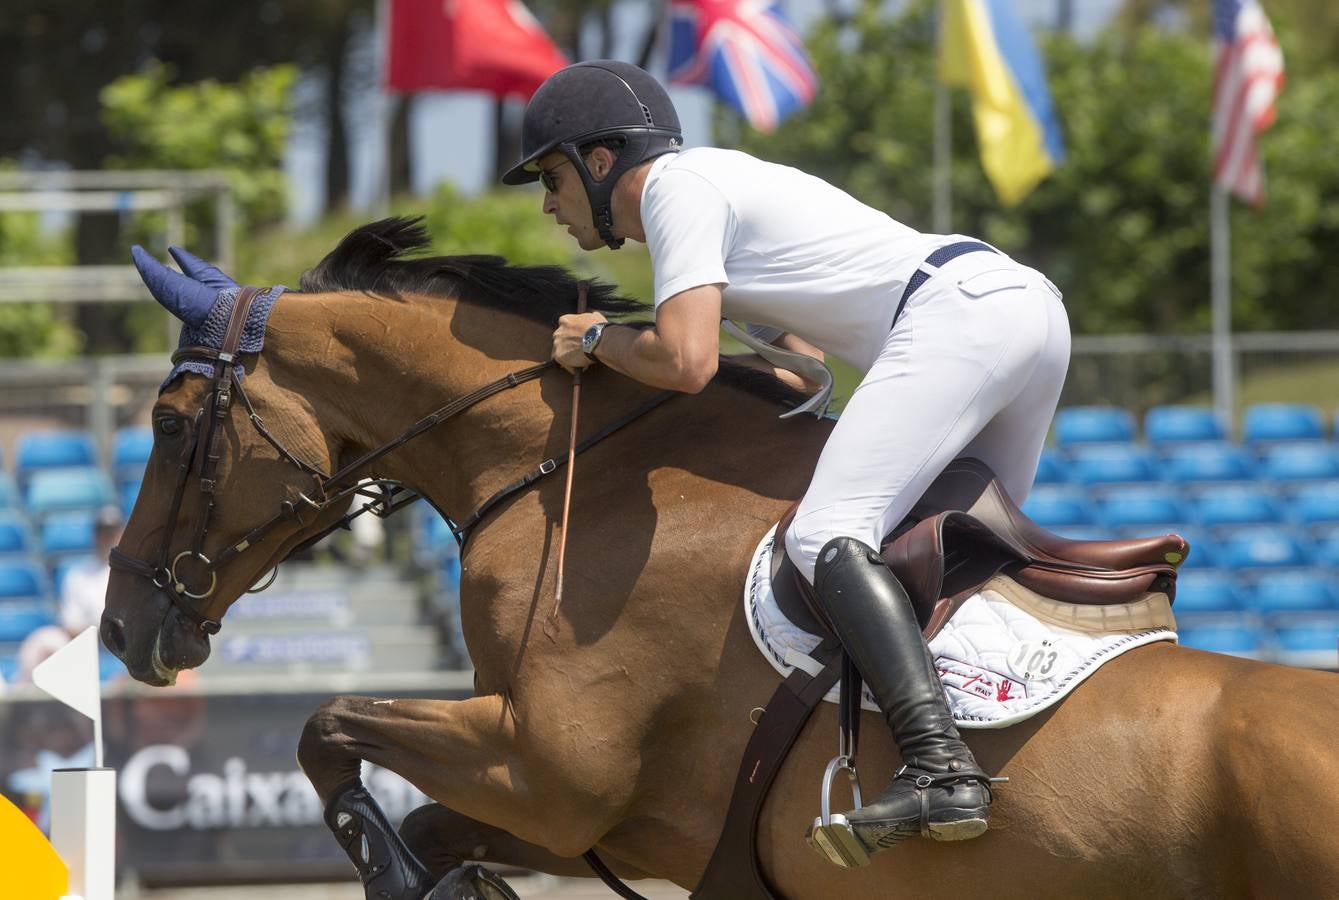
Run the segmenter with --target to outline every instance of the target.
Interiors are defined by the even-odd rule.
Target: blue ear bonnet
[[[183,323],[178,349],[195,346],[221,349],[231,315],[241,288],[232,278],[207,262],[180,248],[172,247],[168,250],[181,267],[182,273],[170,269],[140,247],[135,245],[132,249],[132,258],[144,282],[156,300]],[[276,285],[258,295],[250,307],[239,348],[239,353],[258,353],[262,349],[266,325],[274,304],[286,288]],[[212,377],[215,365],[208,360],[184,360],[177,363],[159,389],[164,390],[182,372],[193,372]],[[239,365],[239,377],[246,373]]]
[[[221,350],[229,321],[241,287],[220,289],[205,320],[199,326],[183,322],[178,349],[199,345]],[[259,294],[251,304],[239,348],[239,353],[259,353],[262,349],[267,321],[275,303],[286,288],[282,286],[274,286]],[[160,392],[168,387],[175,378],[184,372],[192,372],[212,377],[215,371],[214,363],[206,360],[184,359],[176,364],[160,388]],[[240,365],[237,372],[244,377],[245,371]]]

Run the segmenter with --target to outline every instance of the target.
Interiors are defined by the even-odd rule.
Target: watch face
[[[584,352],[588,353],[592,352],[596,345],[602,332],[602,323],[598,323],[589,327],[583,336],[582,344],[582,348]]]

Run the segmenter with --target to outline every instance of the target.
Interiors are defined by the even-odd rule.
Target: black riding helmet
[[[539,177],[538,159],[555,150],[567,156],[581,179],[590,202],[594,223],[602,239],[615,250],[624,242],[612,234],[611,193],[620,175],[644,161],[681,149],[682,132],[677,114],[664,88],[651,75],[633,64],[614,60],[595,60],[570,65],[546,79],[526,107],[522,130],[522,161],[505,174],[502,182],[512,185],[535,182]],[[579,148],[604,139],[622,139],[611,171],[601,182],[594,179],[587,168]]]

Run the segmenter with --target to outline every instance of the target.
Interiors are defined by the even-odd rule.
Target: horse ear
[[[196,281],[218,290],[239,288],[239,286],[232,278],[213,265],[182,248],[171,246],[167,250],[176,261],[184,274]]]
[[[132,249],[132,259],[142,279],[156,300],[170,312],[187,324],[199,326],[204,323],[218,296],[218,289],[193,280],[167,267],[136,244]]]

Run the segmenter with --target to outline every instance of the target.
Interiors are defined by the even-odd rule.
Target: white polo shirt
[[[726,318],[782,329],[867,372],[886,339],[906,281],[933,249],[957,238],[923,234],[901,224],[820,179],[790,167],[766,162],[735,150],[695,148],[654,160],[641,197],[641,215],[654,270],[654,301],[657,306],[684,290],[707,284],[723,284],[723,310]]]

